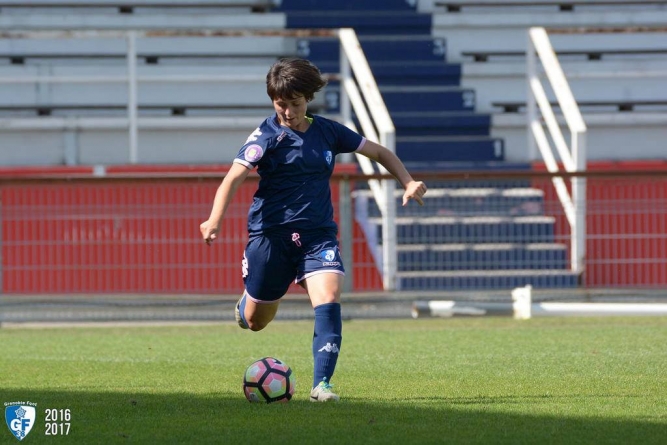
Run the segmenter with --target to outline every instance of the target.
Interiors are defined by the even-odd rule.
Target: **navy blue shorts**
[[[243,277],[248,297],[256,303],[269,302],[274,302],[286,294],[291,283],[298,282],[315,274],[326,272],[345,274],[340,254],[337,238],[333,232],[319,232],[285,233],[281,234],[275,233],[251,236],[246,247],[242,264]]]

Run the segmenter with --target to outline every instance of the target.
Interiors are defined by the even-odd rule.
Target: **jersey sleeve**
[[[338,153],[349,153],[354,152],[362,148],[366,140],[365,138],[339,122],[332,121],[337,134],[338,148]]]
[[[241,164],[252,170],[257,166],[266,152],[270,142],[270,137],[262,132],[262,126],[260,126],[251,133],[238,153],[233,162]]]

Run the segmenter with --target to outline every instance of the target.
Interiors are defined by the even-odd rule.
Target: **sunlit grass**
[[[312,322],[275,322],[261,333],[244,332],[233,324],[189,326],[31,329],[0,329],[0,402],[27,400],[38,404],[38,422],[24,443],[57,442],[96,443],[401,443],[665,443],[667,433],[667,318],[636,318],[544,318],[518,322],[509,318],[478,318],[410,320],[353,320],[344,324],[342,351],[333,383],[342,400],[338,405],[311,404],[307,399],[312,379]],[[289,404],[259,405],[247,403],[241,389],[244,368],[261,356],[274,356],[290,364],[298,379],[295,397]],[[60,437],[44,436],[44,409],[69,408],[72,413],[70,436]],[[5,426],[0,429],[0,443],[18,443]]]

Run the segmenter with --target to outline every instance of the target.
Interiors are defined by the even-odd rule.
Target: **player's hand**
[[[405,206],[410,199],[414,199],[419,205],[423,205],[422,196],[426,193],[427,189],[426,185],[421,181],[411,181],[406,187],[403,197],[402,205]]]
[[[208,246],[218,237],[219,229],[219,225],[209,220],[208,220],[200,224],[200,231],[205,242]]]

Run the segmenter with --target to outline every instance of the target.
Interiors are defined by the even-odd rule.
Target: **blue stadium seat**
[[[414,63],[422,63],[431,61],[442,63],[445,59],[444,39],[434,39],[429,36],[419,36],[408,39],[398,39],[394,36],[374,36],[370,37],[361,35],[359,39],[366,57],[370,63],[377,62],[384,62],[393,60],[410,61]],[[300,56],[305,57],[316,63],[335,63],[337,68],[333,71],[338,71],[339,52],[340,44],[336,38],[321,38],[302,39],[297,42]]]
[[[402,0],[383,0],[380,6],[376,0],[281,0],[279,5],[276,10],[288,12],[321,11],[334,11],[338,12],[345,11],[361,11],[372,12],[380,10],[385,11],[414,11],[416,7],[410,5],[408,1]]]
[[[479,162],[486,161],[499,161],[504,159],[504,147],[502,139],[498,139],[484,136],[408,136],[396,138],[396,153],[404,162],[421,163],[473,161]]]
[[[431,273],[425,272],[397,272],[398,289],[405,290],[456,290],[467,289],[497,291],[503,289],[511,289],[528,285],[538,288],[574,288],[578,286],[578,274],[567,270],[539,271],[532,270],[500,271],[435,271]]]
[[[393,86],[380,88],[381,94],[390,113],[411,111],[412,112],[445,111],[474,111],[474,90],[458,88],[443,87],[417,87]]]
[[[554,218],[545,216],[495,217],[490,216],[474,217],[457,217],[435,216],[421,217],[400,217],[396,219],[397,235],[397,243],[402,244],[478,243],[555,243],[554,224]],[[377,219],[369,218],[369,221],[374,222],[380,227]]]
[[[542,243],[511,244],[426,244],[404,245],[399,248],[399,271],[464,270],[562,270],[567,268],[566,250],[564,244]]]
[[[402,194],[400,190],[396,192],[397,216],[401,217],[438,215],[445,216],[529,216],[544,215],[544,198],[543,191],[528,187],[469,187],[463,188],[441,187],[431,189],[425,197],[421,206],[401,206]],[[368,215],[374,217],[380,216],[380,210],[373,200],[369,199]],[[370,191],[360,191],[356,194],[370,198]]]
[[[360,35],[391,35],[398,32],[402,34],[417,35],[429,34],[431,27],[431,16],[427,14],[406,14],[402,12],[378,14],[361,14],[354,12],[333,14],[326,12],[313,12],[311,13],[296,13],[288,14],[286,18],[287,28],[292,29],[315,28],[332,28],[351,27]]]

